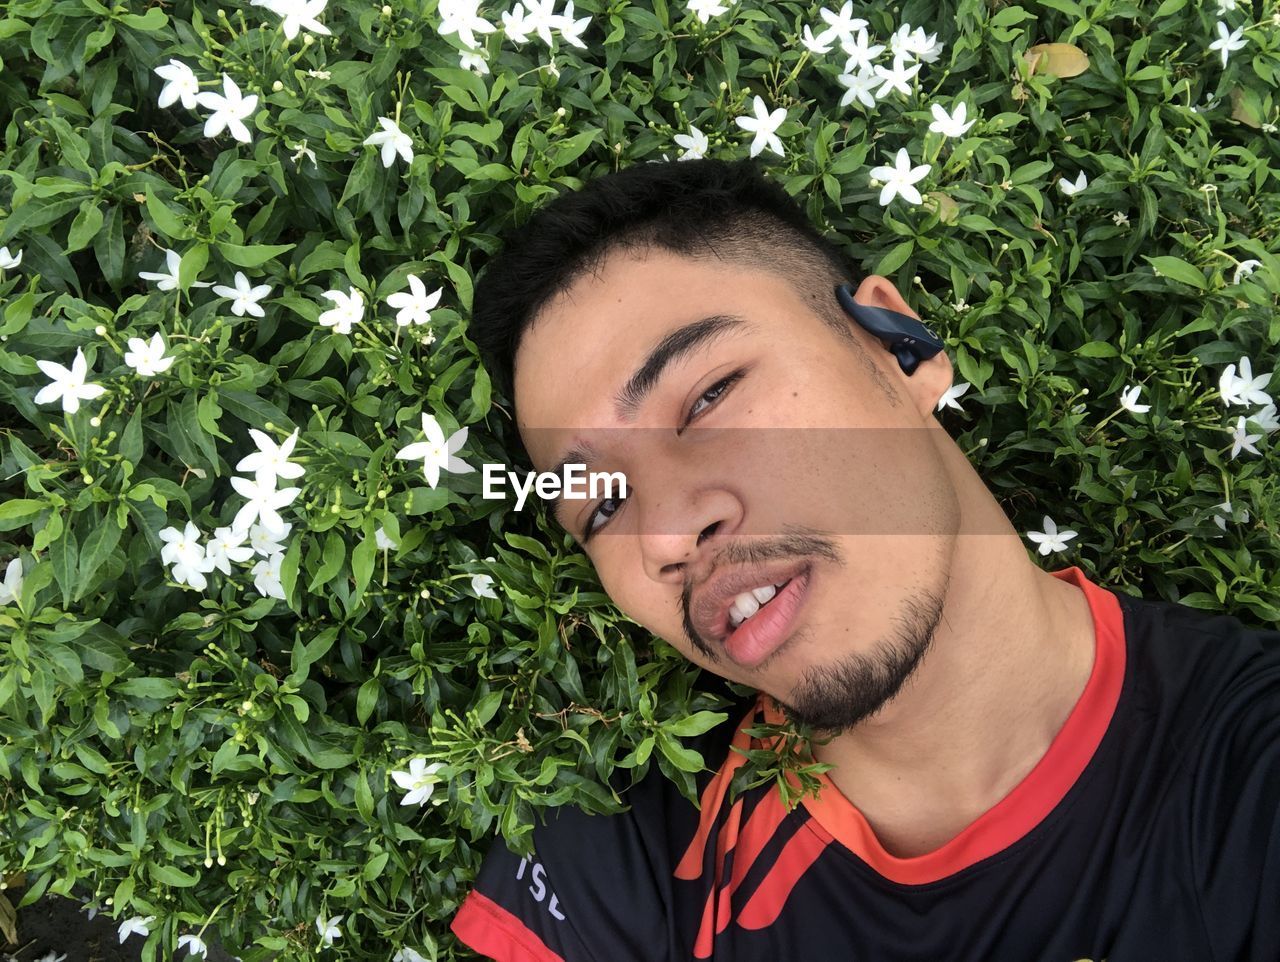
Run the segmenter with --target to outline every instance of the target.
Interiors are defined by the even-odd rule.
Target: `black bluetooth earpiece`
[[[944,343],[932,330],[917,319],[902,313],[872,306],[859,304],[854,300],[852,289],[848,284],[836,285],[835,294],[843,309],[861,326],[878,337],[888,339],[887,349],[895,355],[903,371],[909,376],[913,374],[919,363],[932,357],[944,348]]]

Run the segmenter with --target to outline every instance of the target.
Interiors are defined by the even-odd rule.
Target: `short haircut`
[[[488,262],[475,287],[469,332],[493,378],[514,404],[514,360],[522,336],[547,304],[587,273],[597,273],[607,256],[620,249],[639,252],[655,248],[702,260],[714,258],[776,274],[787,281],[818,318],[852,346],[858,343],[833,291],[841,283],[859,284],[865,276],[834,243],[822,237],[793,198],[780,185],[766,178],[751,158],[734,161],[699,159],[644,162],[593,179],[578,190],[562,193],[505,236],[500,251]]]

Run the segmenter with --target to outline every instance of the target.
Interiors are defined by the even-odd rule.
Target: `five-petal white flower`
[[[422,429],[426,440],[407,445],[396,454],[397,459],[414,460],[423,459],[425,477],[431,487],[436,488],[442,470],[458,473],[473,472],[474,468],[455,456],[466,441],[468,428],[463,426],[446,440],[442,429],[435,417],[428,413],[422,413]]]
[[[1067,542],[1077,536],[1078,532],[1071,529],[1058,530],[1056,523],[1047,515],[1043,517],[1044,530],[1039,532],[1033,531],[1027,531],[1027,538],[1039,545],[1039,552],[1043,557],[1055,551],[1065,551],[1068,547]]]
[[[1233,518],[1233,509],[1229,500],[1214,506],[1222,513],[1214,516],[1213,520],[1218,527],[1224,531],[1226,530],[1226,521]],[[1241,508],[1241,523],[1248,523],[1250,517],[1247,508]]]
[[[318,321],[321,325],[333,327],[336,333],[349,334],[354,323],[362,321],[365,305],[363,293],[351,285],[347,294],[337,290],[329,290],[322,295],[334,302],[335,306],[319,315]]]
[[[1223,68],[1227,66],[1229,54],[1246,46],[1247,41],[1243,39],[1244,28],[1240,27],[1230,32],[1225,21],[1218,21],[1215,27],[1220,38],[1208,45],[1208,50],[1218,50],[1221,54]]]
[[[198,80],[190,67],[180,60],[171,58],[167,64],[153,69],[166,82],[159,95],[158,106],[162,108],[168,107],[181,98],[182,107],[193,111],[198,104],[197,97],[199,90]]]
[[[718,16],[727,12],[728,8],[719,0],[691,0],[688,4],[688,10],[696,15],[703,24],[707,24],[713,16]]]
[[[424,325],[429,323],[431,319],[430,311],[437,306],[442,296],[443,288],[438,288],[429,295],[422,281],[415,274],[409,274],[407,277],[411,290],[410,294],[402,291],[389,295],[385,302],[391,307],[399,309],[396,318],[397,325],[403,327],[413,324]]]
[[[326,36],[331,35],[331,31],[315,19],[325,8],[327,0],[272,0],[267,6],[278,15],[284,17],[281,27],[287,39],[292,40],[296,37],[300,29],[304,28],[312,32]]]
[[[894,166],[883,165],[873,168],[870,172],[871,177],[883,183],[879,199],[880,206],[886,206],[898,195],[912,204],[921,204],[922,196],[913,185],[924,177],[931,169],[931,165],[925,164],[912,167],[906,148],[898,148]]]
[[[940,133],[947,137],[961,137],[977,120],[966,120],[967,110],[966,102],[961,101],[956,106],[950,116],[940,104],[936,103],[931,105],[931,111],[935,120],[928,126],[930,131]]]
[[[366,145],[381,146],[381,157],[384,168],[389,168],[393,163],[397,152],[407,164],[413,161],[412,138],[403,132],[395,121],[388,117],[382,116],[377,119],[383,129],[372,134],[362,142]]]
[[[1251,435],[1247,433],[1246,419],[1243,415],[1238,417],[1236,425],[1232,432],[1232,442],[1231,458],[1235,459],[1242,449],[1254,454],[1260,454],[1252,442],[1262,439],[1264,434]]]
[[[211,569],[215,568],[228,575],[232,574],[230,562],[243,562],[252,558],[255,552],[253,548],[243,544],[248,534],[242,529],[224,526],[216,528],[213,537],[204,545],[205,558]]]
[[[317,917],[315,922],[317,930],[320,935],[322,947],[330,947],[334,940],[341,937],[342,933],[338,925],[345,915],[339,915],[325,919],[322,912]]]
[[[275,552],[266,559],[258,561],[251,570],[256,590],[265,597],[274,597],[284,600],[286,596],[282,585],[281,574],[281,567],[285,556],[283,552]]]
[[[478,10],[481,0],[441,0],[436,13],[442,18],[437,32],[442,36],[457,32],[460,41],[468,48],[476,48],[482,45],[476,39],[475,34],[493,32],[497,27],[479,15]]]
[[[23,252],[19,250],[16,255],[11,254],[7,245],[0,248],[0,271],[11,269],[17,267],[21,263]]]
[[[945,407],[950,407],[962,411],[964,411],[957,399],[963,395],[968,389],[971,386],[969,382],[961,382],[957,384],[954,384],[945,391],[937,403],[936,410],[940,411]]]
[[[1058,182],[1058,187],[1062,193],[1068,196],[1072,196],[1085,189],[1088,185],[1088,179],[1085,173],[1081,170],[1074,182],[1068,181],[1065,177],[1061,177]]]
[[[249,428],[249,433],[257,446],[258,450],[242,458],[236,465],[236,471],[252,471],[259,474],[268,473],[276,478],[291,479],[301,477],[306,470],[301,465],[288,460],[298,440],[300,429],[296,428],[279,446],[269,435],[254,428]]]
[[[784,107],[779,107],[769,112],[762,97],[757,94],[754,98],[754,117],[739,116],[735,118],[736,123],[744,129],[755,133],[750,150],[750,157],[756,157],[767,145],[775,154],[786,157],[783,145],[775,130],[786,120],[787,111]]]
[[[257,106],[258,95],[243,97],[238,86],[229,75],[223,73],[223,86],[224,94],[220,95],[211,91],[205,91],[197,94],[197,100],[201,105],[211,109],[215,112],[206,120],[203,132],[205,137],[216,137],[227,127],[235,139],[243,143],[249,143],[251,139],[250,131],[242,121],[252,115]]]
[[[21,557],[12,558],[6,567],[4,581],[0,585],[0,607],[12,603],[16,604],[20,596],[24,578]]]
[[[284,541],[292,529],[292,524],[286,522],[281,527],[277,528],[259,523],[252,525],[249,531],[249,542],[255,553],[263,557],[270,558],[273,554],[284,551]]]
[[[245,498],[247,503],[239,509],[233,521],[233,527],[246,529],[257,517],[268,527],[280,529],[285,523],[277,510],[292,502],[302,490],[298,487],[291,487],[276,491],[276,475],[260,470],[252,480],[234,475],[230,480],[233,488]]]
[[[674,139],[676,145],[685,148],[684,152],[676,159],[680,161],[704,158],[709,146],[708,136],[696,126],[690,124],[690,132],[686,134],[675,134]]]
[[[92,400],[104,394],[107,389],[102,385],[84,382],[87,372],[87,362],[82,349],[78,346],[70,369],[53,361],[37,359],[36,364],[53,382],[40,389],[34,396],[34,403],[41,404],[60,399],[65,413],[75,413],[79,408],[81,400]]]
[[[868,24],[866,20],[852,16],[853,0],[845,0],[840,10],[836,12],[824,7],[819,12],[822,19],[828,25],[823,34],[831,34],[842,42],[851,41],[855,31],[864,29]]]
[[[1147,413],[1150,409],[1152,405],[1136,403],[1141,389],[1141,385],[1134,385],[1127,387],[1122,391],[1120,402],[1122,408],[1134,413]]]
[[[171,526],[159,531],[160,540],[167,542],[161,551],[161,561],[172,565],[171,574],[175,582],[188,585],[202,591],[207,585],[205,574],[213,570],[214,564],[206,555],[199,530],[193,522],[188,520],[183,531]]]
[[[910,69],[906,68],[904,59],[896,55],[892,67],[887,68],[880,64],[873,64],[873,70],[876,76],[883,81],[882,86],[876,92],[877,98],[883,98],[890,90],[896,90],[907,96],[911,95],[911,89],[907,82],[916,76],[922,66],[918,61]]]
[[[1239,376],[1236,375],[1236,364],[1229,364],[1219,379],[1219,392],[1225,405],[1271,404],[1273,399],[1264,390],[1269,383],[1274,372],[1253,376],[1250,359],[1246,356],[1242,356],[1239,363]]]
[[[839,103],[840,107],[847,106],[855,100],[867,107],[874,107],[877,102],[873,89],[879,82],[873,70],[860,68],[857,73],[843,73],[838,76],[838,81],[845,87],[845,91]]]
[[[1238,263],[1233,273],[1232,284],[1239,284],[1242,276],[1246,277],[1252,274],[1257,267],[1261,266],[1261,262],[1256,259],[1248,259]]]
[[[167,272],[163,273],[140,271],[138,276],[144,279],[157,281],[156,287],[162,291],[169,291],[177,288],[179,281],[179,270],[181,258],[177,252],[171,249],[166,249],[165,256]],[[193,280],[191,286],[195,288],[212,286],[211,282],[202,282]]]
[[[435,762],[428,765],[424,758],[416,757],[411,760],[407,771],[394,771],[390,773],[397,786],[407,792],[400,804],[404,806],[425,804],[432,796],[435,786],[440,781],[434,775],[444,764],[440,762]]]
[[[824,30],[815,37],[811,26],[806,24],[802,32],[801,43],[813,54],[825,54],[830,51],[837,38],[831,29]]]
[[[244,316],[246,312],[260,318],[265,316],[265,312],[258,302],[272,291],[271,285],[264,284],[252,286],[243,271],[237,271],[234,278],[235,287],[217,285],[213,287],[213,293],[233,301],[231,309],[237,316]]]
[[[148,342],[138,337],[130,337],[127,342],[130,350],[125,352],[123,359],[128,366],[134,369],[139,376],[152,377],[168,370],[176,358],[166,355],[166,346],[160,332],[156,331]]]
[[[131,934],[139,934],[145,936],[149,934],[149,924],[155,920],[155,916],[140,917],[135,916],[126,920],[119,925],[119,942],[123,943]]]
[[[846,73],[852,73],[855,66],[860,71],[872,72],[875,58],[884,51],[885,46],[880,44],[870,45],[867,31],[861,27],[853,38],[841,37],[841,46],[848,58],[844,69]]]
[[[189,955],[198,955],[202,957],[207,957],[208,951],[208,946],[198,935],[192,934],[182,934],[178,940],[178,948],[188,947]]]

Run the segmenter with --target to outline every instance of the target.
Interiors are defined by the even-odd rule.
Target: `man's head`
[[[907,376],[878,340],[853,322],[834,298],[836,284],[851,283],[858,302],[915,316],[890,281],[861,276],[817,233],[785,191],[762,177],[750,161],[695,160],[639,165],[596,180],[540,210],[490,265],[477,286],[470,332],[512,396],[521,437],[537,471],[554,471],[565,461],[627,476],[626,499],[560,500],[556,517],[583,546],[611,598],[623,612],[709,671],[769,693],[797,720],[836,733],[875,713],[904,683],[925,653],[943,611],[961,513],[945,445],[955,446],[932,416],[937,400],[951,383],[951,362],[940,352]]]

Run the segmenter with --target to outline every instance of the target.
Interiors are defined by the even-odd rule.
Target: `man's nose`
[[[639,538],[646,575],[657,582],[681,584],[686,578],[686,569],[706,556],[713,537],[731,533],[738,529],[741,519],[741,505],[737,497],[723,488],[695,490],[680,490],[670,486],[654,497],[641,513]]]

